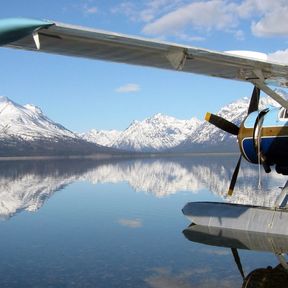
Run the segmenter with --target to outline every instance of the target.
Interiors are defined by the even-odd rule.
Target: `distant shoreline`
[[[229,156],[236,156],[240,153],[232,152],[205,152],[201,153],[196,152],[192,153],[192,152],[186,153],[144,153],[110,154],[101,154],[87,155],[53,156],[1,156],[0,161],[5,161],[34,160],[78,160],[76,159],[83,160],[97,160],[120,159],[155,158],[165,158],[186,157],[198,157],[209,156],[213,157],[222,156],[222,157]]]

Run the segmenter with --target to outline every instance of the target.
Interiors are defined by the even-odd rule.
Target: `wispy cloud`
[[[136,21],[138,15],[136,6],[134,5],[136,4],[128,1],[125,1],[111,8],[111,12],[114,14],[122,14],[126,17],[133,21]]]
[[[84,5],[83,10],[85,14],[94,14],[98,13],[98,8],[96,6],[92,6]]]
[[[144,1],[124,1],[112,8],[111,11],[115,13],[123,14],[131,20],[134,21],[138,21],[149,22],[163,14],[175,9],[185,1],[188,0],[148,0]]]
[[[183,29],[190,25],[197,29],[202,29],[209,30],[214,29],[219,30],[223,30],[229,27],[237,27],[237,18],[234,17],[233,8],[236,4],[223,3],[227,1],[212,0],[204,2],[202,1],[192,3],[181,7],[151,22],[144,26],[143,31],[146,34],[154,35],[161,34],[174,33],[178,31],[183,31]]]
[[[135,219],[130,219],[122,218],[117,221],[120,225],[125,226],[131,228],[138,228],[142,227],[142,222],[141,220],[137,218]]]
[[[128,83],[128,84],[121,86],[115,89],[115,92],[120,93],[132,93],[140,91],[140,86],[138,84],[132,83]]]
[[[258,22],[253,22],[251,27],[253,34],[260,37],[271,36],[287,36],[288,34],[288,28],[287,24],[288,20],[288,6],[284,7],[283,5],[283,7],[279,7],[279,9],[275,9],[275,10],[265,14]]]
[[[79,3],[75,4],[71,4],[64,8],[65,11],[68,11],[72,9],[85,16],[97,14],[99,11],[97,4],[96,6],[93,0],[82,0],[84,1],[79,1]]]
[[[241,41],[245,39],[245,35],[244,31],[240,30],[238,30],[234,32],[234,35],[236,39]]]
[[[125,1],[113,8],[114,13],[121,13],[133,21],[143,22],[143,27],[142,31],[144,34],[159,38],[164,38],[168,36],[174,36],[186,41],[195,41],[204,40],[203,36],[212,31],[220,31],[232,34],[237,40],[243,40],[245,35],[241,28],[243,22],[250,28],[250,32],[257,37],[288,36],[288,25],[286,25],[288,18],[288,2],[285,0],[241,0],[239,1],[225,0],[148,0],[146,1]],[[183,37],[183,35],[192,35],[191,38],[187,37]],[[196,36],[201,32],[201,36]]]

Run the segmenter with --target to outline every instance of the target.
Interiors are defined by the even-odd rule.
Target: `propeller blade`
[[[232,177],[229,188],[228,192],[228,196],[232,196],[234,189],[237,179],[240,167],[242,156],[242,154],[239,158],[239,159],[236,166],[233,174]]]
[[[239,271],[244,281],[245,278],[245,274],[244,273],[242,264],[240,258],[238,251],[236,248],[231,248],[232,253],[236,264]]]
[[[255,85],[253,91],[249,105],[248,111],[247,113],[249,114],[253,112],[258,110],[260,94],[260,89],[257,87]]]
[[[230,122],[223,118],[214,114],[207,112],[205,118],[206,121],[227,132],[234,135],[238,135],[239,131],[239,127],[231,122]]]

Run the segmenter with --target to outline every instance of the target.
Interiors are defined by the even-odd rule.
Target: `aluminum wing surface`
[[[264,86],[260,88],[277,101],[275,98],[264,90],[266,84],[272,84],[282,87],[288,87],[288,66],[237,55],[233,55],[229,53],[218,52],[205,49],[187,46],[130,36],[98,30],[48,21],[36,21],[33,25],[29,23],[29,19],[17,19],[16,24],[14,19],[5,19],[0,21],[0,45],[16,48],[72,56],[146,66],[180,71],[194,73],[204,75],[250,82]],[[16,39],[11,39],[7,37],[11,25],[16,32],[17,31],[17,25],[22,27],[33,26],[30,30],[26,28],[25,33],[18,35]],[[3,32],[7,39],[6,42],[1,40]],[[288,107],[287,103],[279,103],[281,104]],[[10,20],[9,25],[4,21]]]

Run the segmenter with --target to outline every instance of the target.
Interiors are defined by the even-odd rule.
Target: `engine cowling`
[[[276,172],[286,175],[288,174],[288,165],[287,167],[288,159],[288,122],[284,119],[279,119],[280,108],[267,109],[257,112],[250,113],[242,123],[239,130],[238,141],[241,152],[245,159],[252,163],[259,163],[263,164],[265,171],[270,173],[270,166],[275,164]]]

